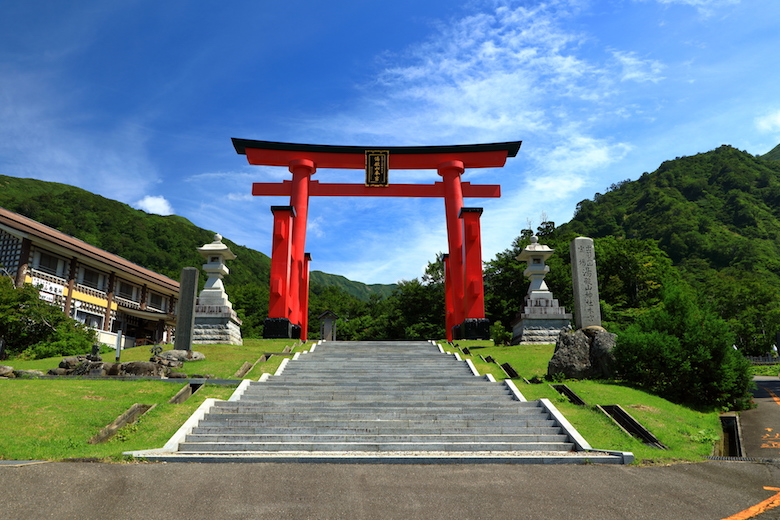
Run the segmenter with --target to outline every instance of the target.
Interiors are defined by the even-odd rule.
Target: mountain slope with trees
[[[726,320],[736,335],[736,345],[746,353],[767,352],[775,342],[780,325],[780,175],[780,163],[767,156],[758,157],[725,145],[712,151],[664,162],[655,172],[643,174],[637,181],[627,181],[611,186],[609,191],[579,203],[573,220],[555,229],[553,236],[583,235],[595,238],[611,237],[654,241],[668,256],[680,275],[695,291],[703,302],[713,307],[720,317]]]
[[[197,227],[185,218],[173,215],[165,216],[150,214],[121,203],[66,184],[19,178],[0,175],[0,206],[23,215],[178,281],[182,267],[201,267],[205,260],[195,249],[213,240],[214,232]],[[230,274],[225,280],[226,289],[239,315],[244,321],[243,334],[248,337],[262,335],[262,324],[267,313],[270,258],[264,254],[226,239],[222,239],[238,257],[229,263]],[[333,287],[343,299],[368,301],[373,293],[383,298],[393,292],[394,285],[367,285],[338,276],[314,271],[311,280],[314,304],[325,288]],[[201,273],[201,286],[205,281],[205,274]]]

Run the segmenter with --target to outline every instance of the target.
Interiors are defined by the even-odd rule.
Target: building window
[[[164,299],[161,295],[154,293],[150,293],[149,298],[149,306],[156,309],[165,311]]]
[[[98,290],[102,290],[102,285],[101,281],[102,275],[95,271],[84,268],[83,271],[82,284],[88,287]]]
[[[88,327],[95,329],[102,329],[103,317],[81,311],[76,311],[76,320]]]
[[[130,300],[135,300],[134,296],[135,292],[135,287],[130,284],[120,281],[118,284],[118,288],[117,292],[119,297],[124,298]]]
[[[38,269],[49,274],[54,275],[58,275],[58,271],[60,260],[53,256],[42,252],[39,254]]]

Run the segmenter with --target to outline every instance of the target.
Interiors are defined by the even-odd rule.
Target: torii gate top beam
[[[390,152],[390,169],[437,169],[441,164],[451,161],[462,161],[464,168],[504,167],[507,157],[515,157],[521,145],[521,141],[500,143],[442,146],[385,147],[378,146],[368,147],[320,145],[286,143],[232,138],[232,142],[238,154],[246,155],[249,164],[287,167],[292,160],[305,159],[313,161],[318,169],[326,168],[343,169],[365,169],[365,150],[386,150]]]

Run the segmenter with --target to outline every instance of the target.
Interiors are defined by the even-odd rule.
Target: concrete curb
[[[550,452],[544,453],[531,453],[519,455],[510,455],[494,453],[470,453],[454,452],[438,454],[424,453],[405,453],[389,452],[379,453],[357,452],[292,452],[260,454],[256,453],[228,452],[220,454],[210,454],[189,453],[185,455],[168,453],[148,456],[147,461],[159,462],[234,463],[238,462],[295,463],[382,464],[521,464],[630,464],[616,452],[606,452],[590,451],[567,454]]]
[[[179,445],[213,406],[216,402],[222,400],[214,398],[207,398],[189,418],[184,423],[162,448],[156,449],[123,452],[122,454],[138,458],[145,458],[149,456],[177,453]]]

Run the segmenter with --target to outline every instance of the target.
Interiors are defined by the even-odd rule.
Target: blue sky
[[[754,154],[764,154],[780,142],[780,2],[773,0],[421,0],[322,2],[311,0],[230,1],[0,0],[0,174],[72,184],[151,212],[181,215],[236,242],[270,254],[272,218],[269,206],[288,204],[280,198],[250,196],[252,183],[290,179],[286,169],[251,166],[232,147],[230,137],[318,144],[382,146],[466,144],[523,140],[521,152],[501,169],[467,170],[462,180],[503,186],[501,199],[467,199],[467,206],[482,207],[483,259],[489,260],[532,222],[534,228],[544,218],[560,223],[570,220],[578,202],[617,183],[656,169],[663,160],[708,151],[726,143]],[[368,283],[388,283],[419,277],[437,252],[447,250],[443,204],[438,199],[311,198],[307,247],[313,258],[312,268]],[[321,182],[363,182],[362,171],[320,170],[312,177]],[[439,179],[434,171],[391,171],[390,182],[431,183]]]

